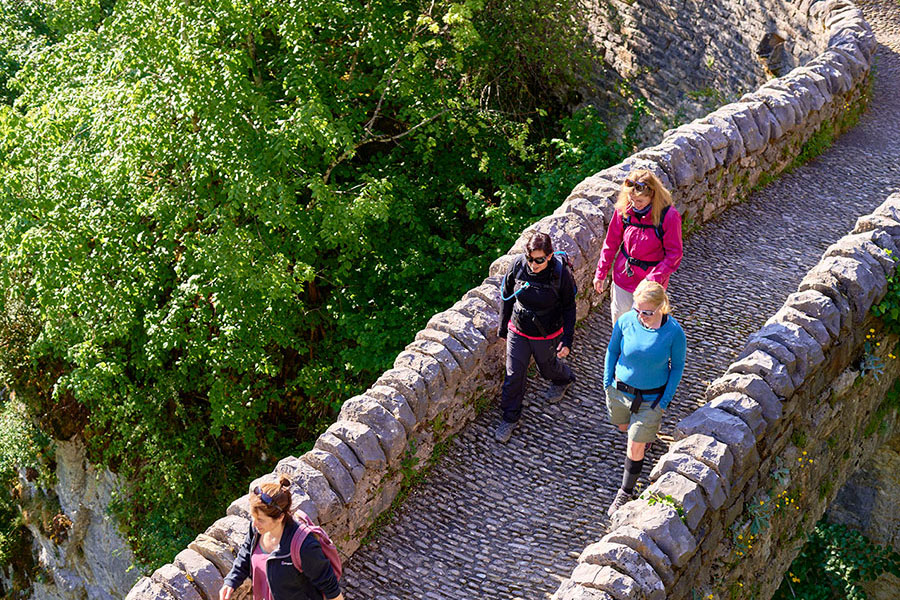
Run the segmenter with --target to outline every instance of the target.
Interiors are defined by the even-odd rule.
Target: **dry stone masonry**
[[[696,121],[668,132],[663,141],[582,182],[554,213],[530,227],[505,256],[492,263],[488,278],[447,310],[435,316],[368,391],[346,401],[338,419],[304,456],[283,458],[274,471],[249,486],[287,472],[294,483],[295,505],[327,528],[345,556],[354,554],[376,517],[390,507],[408,473],[425,465],[435,448],[474,419],[480,407],[495,398],[501,382],[504,342],[498,339],[500,278],[533,230],[547,231],[573,261],[579,290],[578,315],[581,320],[599,300],[590,293],[590,282],[618,188],[629,170],[640,166],[656,173],[670,189],[687,224],[697,227],[746,197],[755,186],[784,169],[818,130],[839,122],[848,109],[865,100],[875,39],[859,10],[846,0],[798,3],[793,9],[806,15],[811,38],[793,43],[816,55],[800,67]],[[748,344],[748,352],[711,389],[713,402],[679,424],[679,440],[652,473],[655,489],[678,498],[685,520],[667,502],[638,501],[617,512],[609,535],[584,549],[574,572],[557,591],[558,598],[662,598],[690,592],[687,581],[705,581],[727,542],[725,527],[740,520],[746,501],[766,484],[761,480],[787,448],[793,428],[805,426],[796,408],[799,402],[814,401],[836,373],[846,368],[858,351],[865,312],[883,291],[887,264],[883,251],[900,242],[900,224],[894,218],[895,197],[879,212],[859,222],[858,236],[834,248],[797,294]],[[128,600],[212,600],[248,527],[248,496],[244,496],[172,562],[136,583]],[[532,491],[553,487],[536,472]],[[472,595],[485,587],[477,581],[464,584]],[[384,576],[398,565],[382,557]],[[506,498],[500,493],[494,498],[499,511]],[[844,401],[844,389],[834,395],[835,403]],[[463,597],[449,592],[432,598]]]

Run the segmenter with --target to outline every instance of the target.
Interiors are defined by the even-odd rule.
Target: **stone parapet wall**
[[[640,167],[654,171],[669,189],[688,225],[696,226],[743,199],[762,177],[775,175],[793,160],[802,145],[824,124],[832,123],[864,96],[875,39],[856,7],[844,0],[828,0],[816,13],[829,48],[801,67],[760,87],[757,91],[667,135],[660,145],[642,150],[621,163],[583,181],[553,214],[530,226],[506,255],[491,264],[488,278],[449,309],[435,315],[371,388],[345,402],[337,421],[317,439],[314,449],[302,456],[282,458],[275,470],[252,483],[275,479],[275,473],[287,473],[293,481],[294,503],[327,529],[345,557],[354,552],[378,515],[390,506],[410,470],[423,467],[436,445],[471,421],[480,406],[495,399],[503,377],[504,340],[498,340],[500,279],[533,230],[550,233],[557,248],[569,252],[580,292],[577,299],[579,319],[599,301],[590,284],[617,192],[630,169]],[[166,599],[213,600],[247,530],[248,495],[233,502],[226,513],[169,564],[140,580],[127,597],[133,600]]]
[[[777,313],[749,339],[741,355],[706,391],[710,401],[675,426],[675,441],[649,474],[652,483],[640,496],[614,513],[608,534],[584,550],[570,578],[562,583],[555,596],[556,600],[641,598],[678,600],[698,597],[720,599],[736,597],[771,598],[781,581],[775,575],[785,572],[838,490],[863,461],[890,438],[898,420],[894,411],[883,415],[877,410],[900,372],[900,361],[892,354],[899,337],[883,333],[869,309],[883,298],[900,253],[900,194],[893,194],[871,214],[859,219],[854,231],[831,246]],[[861,365],[882,369],[880,374]]]

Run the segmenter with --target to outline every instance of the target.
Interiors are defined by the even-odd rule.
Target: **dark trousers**
[[[502,388],[501,405],[503,420],[509,422],[517,422],[521,415],[523,399],[526,387],[527,371],[532,355],[542,377],[562,386],[575,380],[575,376],[571,369],[556,357],[556,348],[561,338],[560,336],[549,340],[532,340],[511,331],[507,335],[506,374]]]

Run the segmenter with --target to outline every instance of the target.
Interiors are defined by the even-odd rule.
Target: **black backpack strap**
[[[658,225],[635,223],[631,222],[631,216],[622,216],[623,228],[623,235],[628,226],[634,226],[642,229],[653,228],[658,239],[662,242],[664,235],[663,222],[668,211],[671,207],[671,205],[667,205],[661,210],[660,221]]]
[[[664,231],[663,226],[664,220],[668,211],[671,207],[671,205],[666,205],[662,210],[660,216],[660,220],[659,225],[655,226],[656,234],[659,240],[662,241],[664,236]]]

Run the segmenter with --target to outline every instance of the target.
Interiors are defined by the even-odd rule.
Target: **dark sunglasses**
[[[645,195],[650,193],[650,188],[648,184],[644,182],[638,181],[634,181],[627,179],[624,182],[624,186],[634,188],[636,192],[640,195]]]
[[[638,308],[636,307],[638,306],[633,306],[633,310],[641,315],[648,317],[653,316],[659,309],[659,308],[652,310],[642,310]]]
[[[542,257],[534,258],[530,256],[526,255],[526,260],[530,263],[535,263],[539,265],[542,264],[548,260],[548,257]]]
[[[259,486],[257,486],[253,489],[253,493],[256,494],[267,507],[273,508],[281,512],[282,509],[278,506],[274,504],[274,498],[261,490]]]

